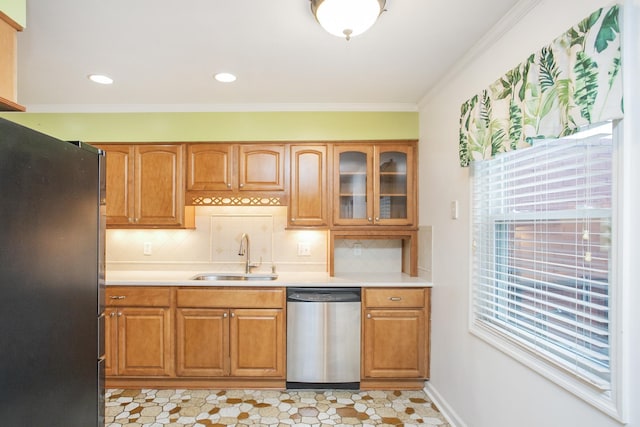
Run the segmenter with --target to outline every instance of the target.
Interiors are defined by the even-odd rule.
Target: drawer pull
[[[389,297],[389,300],[394,301],[400,301],[403,299],[400,297]]]
[[[115,300],[122,300],[126,298],[127,297],[122,295],[119,295],[115,296],[110,296],[110,299]]]

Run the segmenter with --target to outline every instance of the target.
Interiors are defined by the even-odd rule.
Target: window
[[[611,294],[613,285],[612,234],[614,211],[614,153],[611,123],[560,140],[536,141],[533,147],[502,154],[491,160],[473,163],[473,261],[471,330],[513,354],[519,354],[525,363],[554,371],[550,376],[557,377],[559,372],[575,384],[574,391],[581,389],[597,399],[612,399],[612,319]]]

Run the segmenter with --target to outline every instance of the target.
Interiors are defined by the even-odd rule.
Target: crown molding
[[[418,112],[418,104],[408,103],[296,103],[267,104],[262,104],[36,104],[26,105],[27,111],[31,113],[134,113],[173,112],[177,113],[200,112],[307,112],[311,111],[334,112]]]

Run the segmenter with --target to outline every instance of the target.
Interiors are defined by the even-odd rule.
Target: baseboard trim
[[[437,407],[440,412],[447,420],[452,427],[467,427],[466,423],[464,422],[450,405],[432,384],[430,381],[426,381],[424,389],[425,392],[432,401]]]

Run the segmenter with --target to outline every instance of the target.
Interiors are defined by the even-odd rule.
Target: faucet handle
[[[262,256],[260,256],[260,261],[258,262],[250,262],[247,264],[249,269],[253,268],[257,268],[261,266],[262,264]]]

